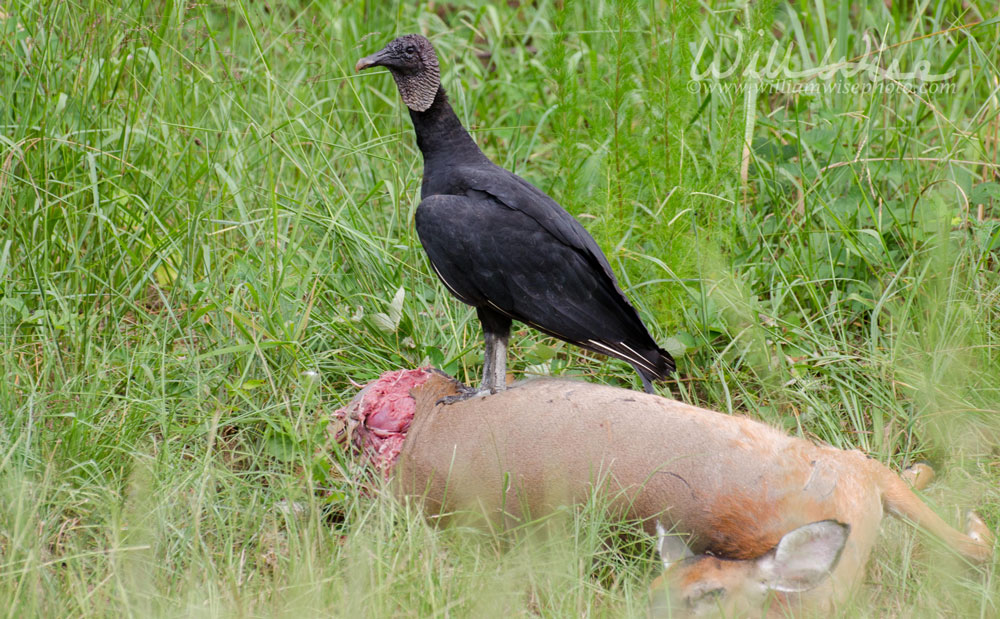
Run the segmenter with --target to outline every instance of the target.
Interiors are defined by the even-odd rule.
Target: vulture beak
[[[357,61],[355,68],[356,71],[359,72],[372,67],[381,65],[384,49],[374,54],[364,57]]]

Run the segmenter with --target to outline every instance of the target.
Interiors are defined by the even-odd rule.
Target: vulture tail
[[[649,393],[654,393],[651,382],[667,379],[676,369],[675,361],[667,351],[658,347],[651,349],[635,348],[623,342],[601,342],[589,339],[587,347],[591,349],[623,360],[632,365],[642,378],[644,390]]]

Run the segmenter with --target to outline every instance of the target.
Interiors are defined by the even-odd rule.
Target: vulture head
[[[356,65],[356,71],[378,66],[386,67],[391,73],[397,85],[403,101],[412,110],[420,112],[426,111],[432,105],[440,84],[439,65],[435,51],[430,41],[417,33],[401,36],[393,40],[380,51],[359,60]]]

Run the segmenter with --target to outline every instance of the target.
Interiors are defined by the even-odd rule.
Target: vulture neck
[[[424,112],[409,110],[416,135],[417,144],[423,155],[426,164],[432,161],[444,158],[453,161],[467,163],[486,158],[462,124],[450,105],[444,89],[439,86],[432,105]]]

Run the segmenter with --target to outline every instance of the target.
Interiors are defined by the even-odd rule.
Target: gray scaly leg
[[[465,392],[452,396],[443,397],[439,402],[448,404],[464,400],[477,395],[490,394],[504,390],[506,386],[506,354],[512,320],[506,316],[487,307],[477,307],[477,313],[482,324],[485,342],[485,350],[483,380],[479,390],[470,388]]]
[[[502,334],[488,331],[484,333],[485,339],[485,353],[483,379],[480,390],[485,392],[494,393],[506,389],[506,355],[509,336],[509,331]]]

